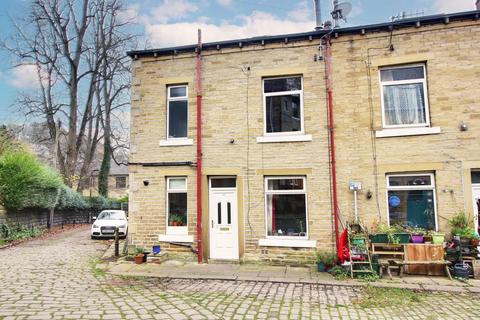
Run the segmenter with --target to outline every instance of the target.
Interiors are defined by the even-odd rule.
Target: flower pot
[[[365,238],[361,237],[356,237],[352,239],[352,245],[356,246],[360,246],[365,245]]]
[[[370,242],[373,243],[388,243],[388,235],[384,233],[378,233],[374,234],[371,234],[370,237]]]
[[[144,261],[143,262],[144,256],[143,254],[138,254],[140,255],[135,256],[135,264],[142,264]]]
[[[424,235],[424,243],[432,243],[433,241],[433,237],[429,235],[429,236]]]
[[[443,244],[443,243],[445,239],[445,235],[441,233],[437,233],[432,235],[432,243],[435,244]]]
[[[414,243],[418,243],[416,244],[423,243],[424,239],[424,236],[421,234],[412,234],[411,237],[411,242]]]
[[[153,245],[152,248],[152,253],[155,254],[159,254],[161,250],[161,249],[160,245]]]
[[[470,243],[470,238],[468,238],[460,237],[460,244],[463,246],[468,246]]]
[[[454,276],[460,278],[464,279],[468,279],[470,274],[471,267],[469,265],[460,263],[458,263],[454,265]]]
[[[143,252],[143,262],[145,262],[146,264],[147,260],[147,259],[149,252],[145,252],[144,254]]]
[[[471,245],[474,246],[479,246],[480,244],[480,239],[471,239]]]
[[[326,268],[325,264],[322,262],[317,262],[317,271],[320,272],[325,272]]]
[[[408,233],[396,233],[395,232],[394,237],[399,240],[398,241],[399,244],[406,244],[410,242],[410,234]]]

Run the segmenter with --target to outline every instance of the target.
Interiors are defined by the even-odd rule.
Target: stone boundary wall
[[[6,210],[0,207],[0,224],[4,223],[10,225],[23,225],[34,226],[38,228],[45,228],[48,226],[49,210],[45,209],[37,209],[35,208],[19,210]],[[92,222],[91,218],[93,215],[91,210],[55,210],[54,217],[53,226],[60,226],[66,224],[71,224],[90,223]]]

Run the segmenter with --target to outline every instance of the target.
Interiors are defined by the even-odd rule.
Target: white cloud
[[[38,75],[37,66],[33,64],[24,64],[16,67],[11,71],[10,78],[8,82],[13,86],[20,89],[31,89],[38,88],[40,83],[39,82]]]
[[[152,45],[158,47],[175,46],[179,45],[192,44],[197,43],[197,28],[202,29],[202,41],[207,42],[234,39],[248,38],[253,36],[283,34],[302,32],[313,30],[315,23],[309,16],[300,21],[296,20],[301,16],[291,17],[288,19],[282,19],[268,13],[258,11],[254,11],[251,15],[239,17],[241,24],[234,24],[227,21],[217,24],[209,23],[204,21],[169,23],[145,23],[145,31]]]
[[[138,4],[133,4],[126,7],[125,10],[121,11],[118,16],[121,21],[130,21],[134,22],[138,20],[140,9],[140,5]]]
[[[232,4],[232,0],[217,0],[218,3],[222,6],[227,7],[231,5]]]
[[[150,17],[154,21],[160,23],[166,23],[172,20],[177,20],[186,17],[190,13],[196,12],[198,10],[198,6],[186,0],[164,0],[162,4],[156,7],[151,10],[152,13]]]
[[[475,0],[435,0],[433,6],[436,12],[443,13],[459,12],[475,10]]]
[[[314,13],[311,5],[309,6],[306,0],[302,0],[299,4],[297,8],[289,13],[289,17],[295,21],[308,21],[312,18]]]

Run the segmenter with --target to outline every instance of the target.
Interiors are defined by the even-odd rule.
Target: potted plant
[[[434,232],[431,234],[432,238],[432,243],[435,244],[443,244],[445,240],[445,234],[443,233],[438,232]]]
[[[182,216],[174,214],[170,216],[170,221],[173,227],[174,226],[183,226],[183,221]]]
[[[374,229],[374,232],[370,236],[370,242],[375,243],[383,243],[400,244],[409,243],[410,239],[410,234],[406,232],[403,227],[397,225],[389,226],[383,223],[378,223]]]
[[[460,212],[451,218],[448,222],[452,228],[452,236],[456,236],[460,238],[461,245],[469,245],[471,240],[475,233],[473,229],[469,226],[469,222],[464,212]]]
[[[480,244],[480,238],[479,234],[475,232],[473,235],[473,236],[471,240],[471,245],[474,246],[479,246]]]
[[[414,227],[410,229],[411,231],[411,242],[413,243],[417,243],[417,244],[425,242],[424,241],[424,239],[425,229],[418,227]]]
[[[142,264],[144,261],[144,253],[145,253],[143,248],[142,247],[138,247],[134,250],[136,251],[135,260],[135,264]]]
[[[317,271],[320,272],[324,272],[331,268],[332,268],[336,261],[336,254],[330,251],[320,250],[321,251],[316,251],[316,255]]]

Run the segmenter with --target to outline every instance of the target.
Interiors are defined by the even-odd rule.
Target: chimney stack
[[[320,0],[314,0],[314,7],[315,11],[316,25],[315,30],[318,30],[323,29],[323,25],[322,21],[321,14]],[[480,1],[480,0],[478,0],[477,3],[479,3]]]

